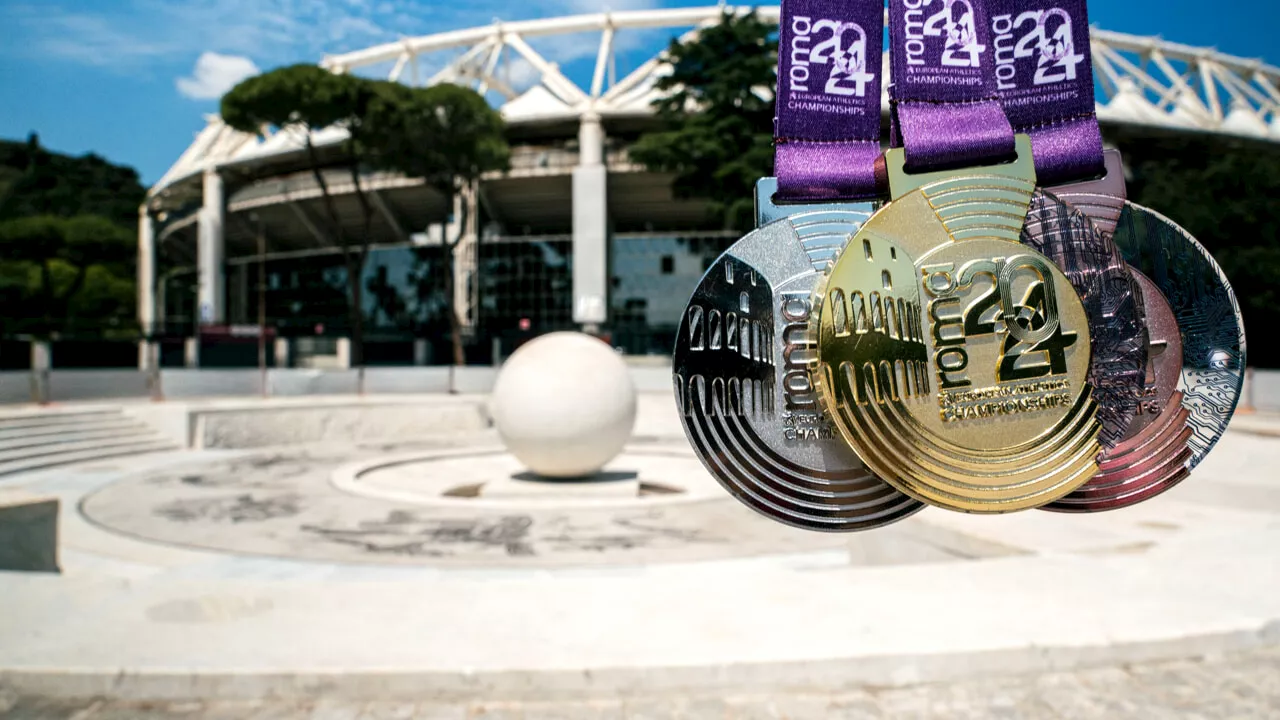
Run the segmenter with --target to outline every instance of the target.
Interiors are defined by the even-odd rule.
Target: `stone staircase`
[[[94,461],[106,458],[179,449],[178,443],[164,437],[145,424],[127,416],[118,408],[65,410],[49,409],[13,411],[0,411],[0,476],[72,463]]]

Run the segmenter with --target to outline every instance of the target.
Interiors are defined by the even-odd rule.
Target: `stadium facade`
[[[365,173],[360,180],[375,210],[371,228],[373,245],[363,277],[369,362],[445,360],[440,236],[460,231],[454,300],[469,340],[469,360],[483,362],[532,334],[583,326],[603,332],[625,353],[668,354],[684,303],[703,270],[736,237],[709,224],[702,203],[673,199],[670,176],[649,171],[628,159],[627,146],[655,123],[649,107],[663,66],[658,55],[619,78],[614,49],[635,47],[634,37],[658,49],[719,19],[722,7],[586,15],[493,25],[408,39],[322,60],[330,71],[374,75],[414,84],[449,82],[470,85],[494,101],[507,123],[512,152],[511,170],[486,176],[462,199],[472,212],[462,214],[419,180],[386,173]],[[236,132],[211,116],[205,129],[149,193],[139,216],[139,316],[145,332],[162,343],[207,332],[235,336],[235,327],[256,325],[261,307],[272,332],[321,349],[348,332],[345,272],[339,245],[322,213],[321,194],[306,163],[304,137],[286,130],[261,138]],[[1107,134],[1207,133],[1280,143],[1280,68],[1203,49],[1093,29],[1093,55],[1099,87],[1098,113]],[[588,83],[575,83],[537,48],[578,41],[588,32],[600,42]],[[363,233],[363,215],[348,172],[336,168],[325,173],[347,238]],[[345,131],[332,128],[313,133],[312,142],[324,157],[337,161]],[[467,228],[447,227],[453,217],[469,217]],[[765,7],[760,15],[776,23],[779,9]],[[143,353],[144,365],[172,355]],[[422,60],[439,69],[428,77],[421,70]]]

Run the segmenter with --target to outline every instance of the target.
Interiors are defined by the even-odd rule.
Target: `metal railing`
[[[500,368],[484,366],[432,366],[428,367],[374,367],[340,370],[299,369],[189,369],[157,369],[148,371],[125,369],[75,370],[0,371],[0,405],[37,404],[72,402],[152,402],[208,398],[396,395],[417,394],[483,394],[491,391]],[[670,392],[670,368],[665,364],[639,359],[632,368],[632,378],[640,392]]]

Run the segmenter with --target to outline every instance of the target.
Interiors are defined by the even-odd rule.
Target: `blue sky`
[[[0,138],[21,138],[36,130],[47,147],[73,155],[91,151],[137,168],[148,185],[158,179],[204,125],[203,115],[217,111],[217,95],[227,83],[252,71],[297,62],[316,62],[325,53],[343,52],[411,36],[491,23],[494,19],[515,20],[615,9],[709,5],[708,0],[462,0],[448,4],[432,0],[0,0],[0,24],[7,36],[0,46]],[[1274,30],[1280,23],[1280,4],[1273,0],[1096,0],[1089,4],[1093,23],[1109,30],[1161,37],[1245,57],[1258,57],[1280,66]],[[562,65],[575,81],[590,73],[595,38],[567,37],[552,45],[534,43],[538,50]],[[666,32],[635,35],[619,55],[619,76],[665,44]]]

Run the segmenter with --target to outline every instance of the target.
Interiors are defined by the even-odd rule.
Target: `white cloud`
[[[17,5],[9,8],[0,22],[15,30],[21,28],[30,31],[29,37],[21,38],[24,42],[14,43],[13,48],[28,47],[56,57],[68,59],[88,65],[107,67],[126,66],[177,50],[180,46],[173,38],[146,37],[130,31],[126,26],[105,17],[89,14],[53,11],[45,12],[42,8],[31,5]]]
[[[188,98],[200,100],[219,98],[243,79],[260,73],[259,68],[247,57],[221,54],[214,52],[205,52],[197,59],[192,76],[176,79],[176,86],[179,92]]]
[[[134,70],[155,62],[172,61],[189,52],[192,45],[231,55],[249,55],[271,64],[319,60],[324,53],[343,52],[427,30],[422,0],[349,0],[345,3],[327,0],[124,0],[114,3],[85,3],[81,0],[22,0],[7,6],[0,1],[0,26],[12,31],[20,42],[0,44],[0,54],[27,53],[127,71]]]
[[[654,0],[559,0],[555,5],[561,6],[566,10],[572,13],[594,13],[608,11],[617,11],[650,9],[658,7],[659,3]]]
[[[519,57],[504,68],[498,69],[497,76],[518,92],[522,92],[541,80],[541,73],[523,57]]]
[[[364,17],[343,16],[337,18],[329,24],[329,39],[340,42],[350,38],[377,38],[387,36],[389,33],[372,20]]]
[[[338,54],[418,35],[486,25],[498,19],[513,21],[595,12],[653,8],[670,0],[469,0],[462,3],[444,3],[439,0],[118,0],[112,3],[86,3],[81,0],[9,0],[0,0],[0,27],[14,28],[19,42],[0,45],[0,56],[20,53],[96,66],[119,72],[160,72],[171,76],[180,73],[193,46],[222,56],[200,62],[191,76],[180,79],[179,90],[189,98],[215,97],[225,77],[248,72],[247,60],[237,65],[225,59],[252,57],[264,68],[299,62],[316,62],[327,54]],[[531,45],[549,61],[563,67],[575,65],[577,73],[594,58],[599,46],[600,32],[527,38]],[[615,38],[614,50],[619,56],[662,48],[670,31],[630,29]],[[536,72],[513,56],[512,79],[517,86],[536,81]],[[428,54],[420,58],[422,68],[445,64],[450,58]],[[620,72],[632,63],[620,59]],[[432,74],[424,69],[420,73],[424,79]]]

